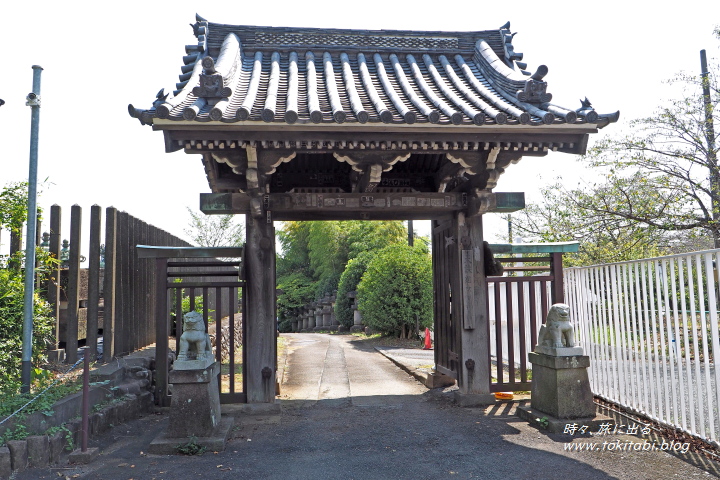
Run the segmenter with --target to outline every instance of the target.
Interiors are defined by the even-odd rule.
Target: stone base
[[[571,347],[553,347],[538,345],[536,345],[534,349],[534,353],[539,353],[555,357],[578,356],[583,356],[584,354],[583,348],[579,346]]]
[[[349,331],[349,329],[345,326],[343,325],[339,325],[337,329],[338,332],[340,333],[344,333]]]
[[[172,385],[173,390],[169,423],[167,431],[170,438],[186,438],[191,436],[202,437],[210,436],[220,422],[220,403],[217,377],[220,371],[219,362],[214,362],[210,367],[197,370],[172,370],[169,374],[169,381]]]
[[[497,403],[494,393],[484,394],[464,394],[457,391],[454,394],[454,400],[457,405],[463,407],[474,407],[491,405]]]
[[[454,378],[450,376],[437,372],[433,372],[429,373],[424,381],[425,386],[432,389],[435,388],[446,387],[454,385],[456,382]]]
[[[98,457],[99,453],[99,448],[88,448],[87,451],[83,452],[80,449],[76,450],[69,454],[68,458],[68,462],[72,464],[86,464],[90,463]]]
[[[354,325],[350,328],[350,332],[362,332],[364,331],[364,327],[361,325]]]
[[[593,417],[596,411],[590,386],[587,370],[589,363],[589,356],[551,356],[534,352],[529,354],[529,360],[533,365],[533,373],[531,399],[532,408],[543,413],[548,416],[563,419],[576,419]]]
[[[518,406],[516,410],[516,415],[525,420],[531,425],[539,429],[545,430],[551,433],[564,433],[567,425],[587,426],[587,433],[599,431],[601,424],[614,421],[609,417],[601,414],[597,414],[588,417],[572,419],[559,419],[535,409],[530,406]]]
[[[317,326],[312,329],[313,332],[317,332],[321,331],[328,330],[328,328],[323,326]]]
[[[235,420],[231,417],[222,417],[220,422],[211,435],[203,437],[194,437],[194,442],[199,445],[206,448],[208,452],[219,452],[224,450]],[[152,441],[148,449],[148,453],[158,455],[168,455],[179,454],[177,447],[189,442],[191,438],[175,438],[167,436],[167,432],[163,432]]]
[[[209,367],[216,361],[212,358],[203,358],[201,359],[197,359],[183,360],[177,359],[173,364],[173,370],[177,371],[184,370],[202,370]]]
[[[223,404],[221,407],[223,416],[227,416],[236,417],[248,415],[281,415],[281,405],[280,401],[276,399],[273,403],[245,403]]]
[[[53,350],[49,350],[47,353],[49,362],[58,363],[64,363],[66,356],[65,349],[57,349]]]

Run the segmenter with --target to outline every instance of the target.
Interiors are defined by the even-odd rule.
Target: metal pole
[[[704,131],[708,149],[707,158],[707,163],[710,170],[712,215],[714,222],[713,232],[715,248],[720,248],[720,214],[720,172],[718,172],[717,160],[717,156],[715,148],[715,139],[713,119],[713,109],[711,100],[709,75],[707,65],[706,52],[704,49],[700,51],[701,63],[701,77],[705,115],[705,126]]]
[[[21,382],[22,382],[21,390],[24,394],[30,391],[32,360],[33,312],[35,257],[35,246],[37,215],[37,171],[41,80],[42,67],[33,64],[33,90],[27,97],[27,105],[31,107],[31,128],[29,173],[28,186],[28,211],[25,260],[24,316],[23,333]]]
[[[410,246],[414,246],[414,239],[413,224],[413,220],[408,220],[408,245]]]

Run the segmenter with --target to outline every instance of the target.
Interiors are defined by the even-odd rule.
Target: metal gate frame
[[[138,245],[138,258],[154,258],[156,262],[155,309],[156,323],[156,384],[155,403],[160,406],[169,406],[171,402],[168,385],[169,369],[169,338],[173,324],[170,317],[171,303],[174,298],[176,311],[181,311],[182,289],[190,289],[190,308],[194,309],[195,289],[201,290],[203,298],[203,316],[207,333],[209,314],[209,291],[214,288],[216,301],[216,319],[221,320],[223,310],[221,290],[229,289],[227,309],[229,317],[233,319],[236,312],[233,294],[239,287],[243,292],[240,308],[243,318],[243,328],[242,337],[244,343],[246,323],[244,267],[243,257],[244,247],[158,247]],[[246,394],[246,375],[243,375],[242,392],[237,392],[233,374],[235,370],[234,337],[234,321],[229,321],[230,347],[230,392],[222,392],[222,386],[219,377],[220,403],[245,403],[247,399]],[[221,361],[222,328],[218,322],[215,356],[217,361]],[[182,319],[177,315],[174,322],[176,339],[182,334]],[[236,258],[241,260],[231,262],[217,260],[219,258]],[[243,365],[247,364],[245,360],[247,349],[243,347]],[[235,277],[230,279],[219,281],[215,277]],[[173,279],[187,279],[179,282]],[[168,295],[172,289],[174,295]],[[214,277],[211,281],[206,277]]]

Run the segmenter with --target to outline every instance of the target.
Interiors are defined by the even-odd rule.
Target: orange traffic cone
[[[425,333],[424,345],[423,349],[428,350],[432,349],[431,336],[431,334],[429,328],[426,328]]]

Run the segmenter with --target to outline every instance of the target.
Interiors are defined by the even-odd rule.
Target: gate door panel
[[[454,221],[450,219],[445,221],[432,221],[432,251],[434,298],[435,349],[435,362],[437,371],[461,381],[459,377],[461,370],[459,366],[462,357],[461,346],[461,332],[460,317],[457,305],[453,306],[453,295],[459,299],[461,295],[459,271],[458,249],[454,248],[457,236],[453,229]]]

